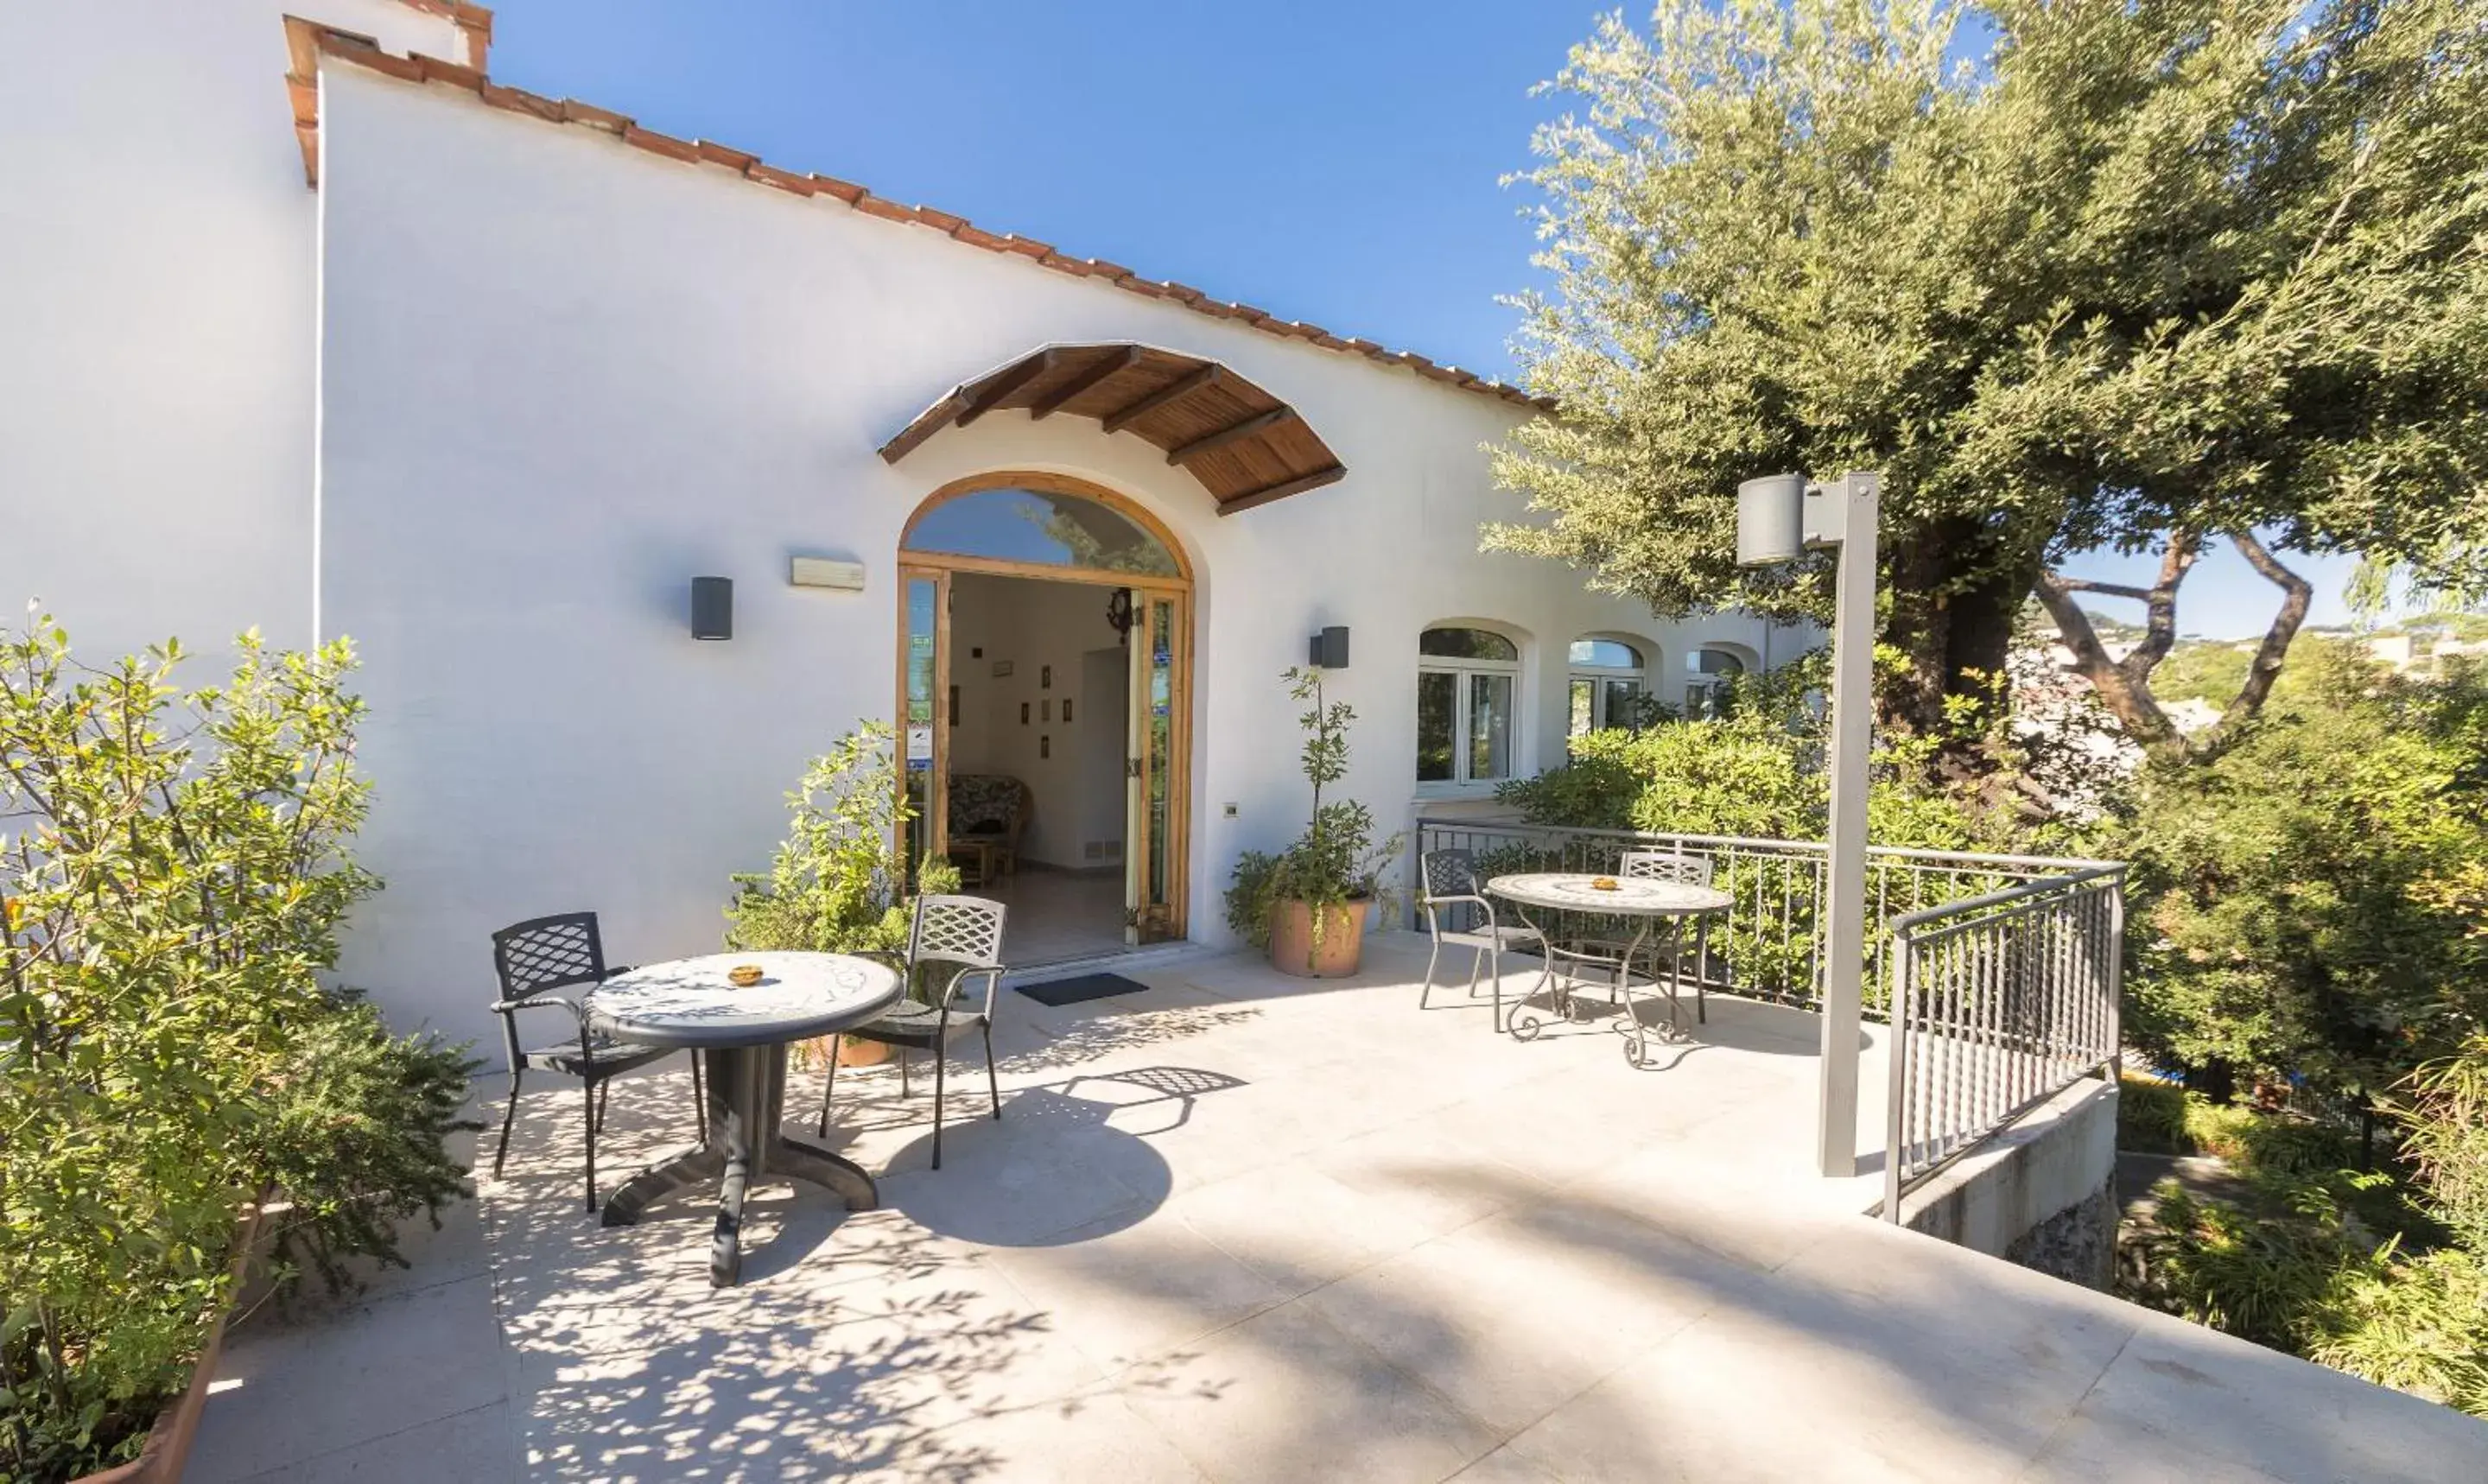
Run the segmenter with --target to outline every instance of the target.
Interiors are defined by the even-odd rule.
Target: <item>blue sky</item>
[[[719,140],[788,167],[855,179],[882,196],[932,205],[1088,256],[1499,377],[1510,375],[1513,314],[1495,299],[1531,282],[1526,196],[1497,179],[1527,164],[1530,130],[1555,104],[1528,94],[1589,31],[1601,7],[1579,0],[1267,0],[1244,7],[1185,0],[1087,0],[1060,6],[980,0],[501,0],[491,65],[497,80],[622,111],[664,132]],[[2198,567],[2184,597],[2183,627],[2213,636],[2261,632],[2275,591],[2225,550]],[[2316,623],[2342,621],[2338,591],[2349,564],[2301,562],[2319,582]],[[2077,568],[2081,574],[2133,581],[2150,563],[2104,557]]]

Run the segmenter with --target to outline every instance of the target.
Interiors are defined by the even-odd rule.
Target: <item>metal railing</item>
[[[2119,1049],[2125,867],[2096,862],[2078,870],[1906,914],[1891,922],[1886,959],[1892,970],[1884,1216],[1898,1223],[1904,1191],[2067,1086],[2104,1068],[2112,1079]]]
[[[1452,820],[1420,820],[1413,851],[1463,848],[1477,855],[1481,877],[1542,870],[1614,873],[1626,850],[1661,850],[1707,859],[1712,866],[1712,885],[1731,895],[1732,907],[1712,930],[1708,988],[1807,1008],[1820,1008],[1827,919],[1821,910],[1828,865],[1824,842],[1561,827]],[[1890,919],[2101,865],[2087,860],[1870,846],[1868,854],[1868,925],[1865,1001],[1869,1014],[1881,1015],[1893,996]],[[1558,922],[1557,932],[1591,931],[1588,923]]]

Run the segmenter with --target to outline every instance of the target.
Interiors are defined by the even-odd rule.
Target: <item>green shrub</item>
[[[724,909],[728,923],[723,945],[731,951],[896,952],[906,947],[910,925],[904,850],[905,827],[916,816],[901,791],[888,724],[864,722],[809,764],[797,788],[786,795],[791,824],[766,873],[741,873],[732,878],[736,890]],[[959,877],[947,861],[927,860],[918,863],[920,889],[937,894],[957,889]]]
[[[2342,1194],[2371,1194],[2390,1182],[2389,1175],[2329,1180],[2262,1173],[2249,1177],[2254,1193],[2244,1202],[2195,1199],[2170,1182],[2159,1187],[2153,1217],[2126,1234],[2120,1246],[2118,1293],[2134,1302],[2477,1414],[2488,1417],[2488,1276],[2474,1254],[2455,1247],[2408,1253],[2399,1235],[2379,1241],[2367,1223],[2342,1205]]]
[[[2404,1132],[2404,1150],[2438,1217],[2471,1251],[2488,1261],[2488,1031],[2472,1036],[2458,1054],[2424,1065],[2402,1084],[2410,1102],[2394,1109]]]
[[[2407,1258],[2390,1249],[2344,1266],[2307,1320],[2305,1358],[2484,1417],[2488,1417],[2488,1271],[2472,1252],[2447,1248]]]
[[[342,994],[331,1012],[306,1022],[286,1074],[272,1086],[262,1144],[267,1178],[285,1197],[286,1207],[271,1230],[272,1253],[288,1272],[316,1271],[332,1291],[353,1284],[349,1263],[358,1257],[405,1268],[397,1238],[398,1223],[421,1213],[438,1227],[439,1207],[469,1193],[464,1172],[443,1152],[449,1134],[481,1126],[461,1116],[477,1061],[427,1035],[395,1037],[375,1009],[355,994]]]
[[[464,1188],[438,1142],[463,1096],[464,1057],[425,1041],[390,1041],[370,1012],[322,989],[345,914],[380,884],[346,854],[366,803],[351,763],[361,704],[342,688],[353,658],[343,642],[311,654],[274,654],[246,634],[230,683],[184,696],[173,685],[178,644],[95,670],[74,663],[60,629],[41,620],[25,632],[0,635],[0,1204],[9,1233],[0,1266],[0,1473],[33,1484],[70,1476],[131,1456],[160,1400],[184,1385],[207,1318],[229,1297],[227,1254],[240,1204],[273,1186],[301,1197],[288,1247],[337,1279],[353,1256],[394,1257],[389,1218],[435,1207]]]
[[[2196,1152],[2187,1130],[2189,1097],[2181,1086],[2156,1079],[2127,1075],[2120,1079],[2118,1116],[2118,1149],[2142,1153],[2184,1155]]]
[[[2352,1100],[2380,1094],[2422,1062],[2449,1055],[2488,1021],[2488,936],[2477,931],[2488,886],[2488,672],[2459,667],[2437,681],[2395,676],[2336,642],[2301,640],[2260,718],[2234,746],[2211,761],[2156,762],[2135,782],[2119,853],[2135,862],[2126,1034],[2160,1060],[2191,1068],[2301,1076],[2324,1095]]]

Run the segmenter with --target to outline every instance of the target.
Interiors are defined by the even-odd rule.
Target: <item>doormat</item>
[[[1143,992],[1149,987],[1142,983],[1114,973],[1094,973],[1031,985],[1015,986],[1017,993],[1051,1008],[1111,996]]]

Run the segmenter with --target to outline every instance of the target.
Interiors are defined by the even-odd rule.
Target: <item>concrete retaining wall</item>
[[[2113,1081],[2088,1078],[2060,1093],[1903,1198],[1902,1225],[2092,1288],[2106,1289],[2111,1281],[2117,1220],[2113,1190],[2117,1097]]]

